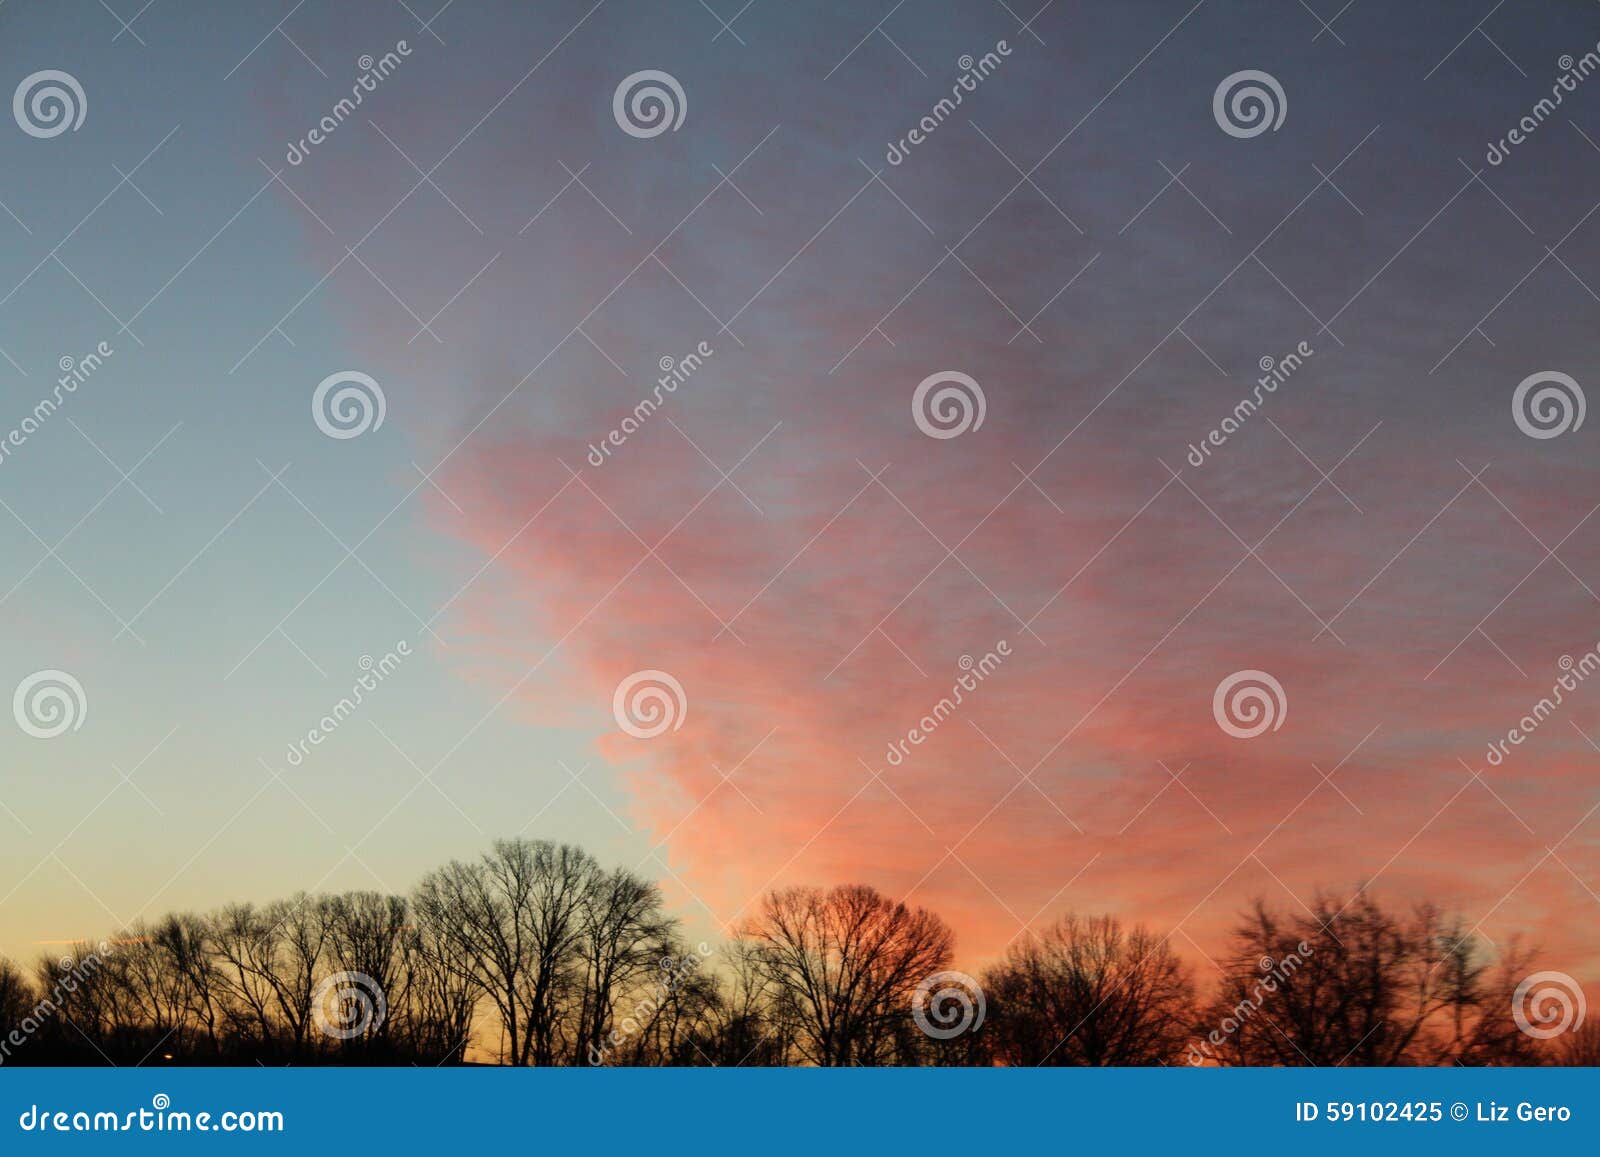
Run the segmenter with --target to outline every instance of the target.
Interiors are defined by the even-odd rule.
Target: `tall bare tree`
[[[1083,917],[1068,914],[1039,934],[1031,934],[1011,945],[1001,963],[985,974],[982,985],[990,1004],[983,1035],[995,1060],[1006,1065],[1154,1065],[1178,1060],[1187,1041],[1193,986],[1188,971],[1167,942],[1138,925],[1126,932],[1115,916]]]
[[[363,1051],[386,1040],[397,1017],[404,1011],[408,997],[408,904],[404,898],[365,890],[329,897],[325,908],[329,936],[328,953],[340,972],[360,974],[362,986],[374,986],[382,995],[387,1009],[384,1017],[369,1017],[370,1027],[359,1037],[346,1041],[346,1050]]]
[[[657,971],[661,960],[671,954],[674,922],[663,914],[659,888],[624,868],[594,876],[578,916],[580,935],[576,943],[580,969],[578,1048],[586,1055],[600,1052],[611,1027],[618,998]]]
[[[443,939],[433,929],[420,922],[408,929],[410,969],[406,1010],[407,1039],[414,1055],[434,1058],[434,1064],[461,1063],[471,1042],[481,991],[468,956],[455,939]]]
[[[153,939],[161,948],[166,965],[181,978],[188,1005],[188,1018],[192,1024],[193,1051],[216,1057],[223,1045],[219,1030],[222,1022],[221,991],[223,987],[211,941],[208,921],[191,914],[176,914],[166,917],[152,932]]]
[[[248,904],[227,906],[210,921],[210,937],[220,958],[218,971],[234,1025],[243,1037],[271,1055],[303,1055],[312,1044],[312,996],[322,970],[330,933],[328,900],[302,894],[258,908]]]
[[[825,890],[800,886],[772,892],[763,898],[759,911],[739,932],[752,961],[771,986],[776,1018],[791,1018],[796,1027],[796,1045],[806,1062],[827,1066],[886,1063],[906,1039],[912,995],[919,983],[948,965],[954,939],[948,926],[934,913],[889,900],[869,886],[853,885]]]
[[[431,935],[452,946],[471,979],[478,984],[499,1013],[509,1064],[551,1065],[570,1053],[576,1042],[576,1026],[564,1022],[561,1004],[575,986],[575,949],[582,936],[581,911],[599,873],[598,864],[583,850],[546,841],[502,840],[476,863],[453,862],[426,875],[416,891],[415,906]]]

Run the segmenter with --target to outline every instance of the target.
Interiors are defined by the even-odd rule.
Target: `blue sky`
[[[334,89],[277,36],[239,63],[280,17],[263,6],[207,9],[205,18],[157,5],[135,26],[141,45],[97,5],[11,5],[1,12],[8,86],[45,65],[84,78],[88,113],[78,132],[47,141],[6,133],[0,198],[23,224],[5,215],[3,338],[7,429],[51,391],[58,360],[109,342],[114,354],[0,469],[1,545],[6,686],[41,668],[68,669],[86,688],[85,726],[56,743],[5,734],[4,906],[0,950],[28,959],[37,940],[93,935],[138,913],[273,896],[302,887],[407,889],[425,865],[475,850],[531,821],[568,776],[591,760],[576,728],[526,728],[508,714],[490,715],[428,787],[406,757],[427,771],[496,698],[462,680],[450,652],[420,630],[483,561],[445,552],[418,513],[433,492],[411,463],[435,464],[403,419],[348,442],[325,438],[311,421],[310,392],[327,373],[371,365],[340,320],[335,287],[309,300],[248,358],[247,353],[323,273],[305,246],[306,215],[257,159],[286,168],[265,105],[288,73],[309,107],[324,107]],[[379,658],[404,638],[415,650],[361,714],[298,769],[285,763],[285,750],[354,684],[362,655]],[[589,794],[574,786],[528,833],[579,840],[619,860],[649,847],[626,839]],[[397,5],[372,23],[390,45],[418,27]],[[392,398],[412,390],[401,359],[377,372]],[[622,806],[603,775],[588,780],[613,807]],[[355,74],[355,61],[328,61],[328,71]]]

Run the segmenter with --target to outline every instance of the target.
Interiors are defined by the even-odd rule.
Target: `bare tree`
[[[497,841],[490,852],[474,863],[453,862],[425,877],[415,893],[416,910],[431,934],[451,947],[469,977],[480,987],[499,1013],[507,1061],[514,1065],[550,1065],[571,1054],[577,1028],[564,1022],[561,1002],[575,987],[575,949],[582,936],[581,910],[600,870],[594,860],[579,848],[542,841]]]
[[[796,1046],[805,1061],[826,1066],[885,1063],[905,1040],[913,992],[924,979],[944,968],[951,957],[953,937],[947,925],[932,912],[888,900],[870,887],[856,884],[827,890],[799,887],[768,893],[758,913],[739,932],[753,963],[772,987],[773,1015],[779,1019],[791,1018],[796,1028]]]
[[[190,914],[171,915],[161,922],[151,934],[164,956],[167,966],[182,979],[187,1008],[186,1018],[192,1027],[190,1051],[200,1051],[200,1040],[204,1040],[204,1052],[216,1056],[223,1045],[219,1032],[223,1014],[220,1006],[222,984],[209,936],[209,924],[203,919]]]
[[[111,1036],[121,1048],[134,1047],[136,1042],[147,1041],[146,1050],[191,1053],[196,1000],[189,975],[177,965],[170,948],[172,941],[140,922],[128,927],[111,973],[125,999],[116,1002],[118,1022],[109,1026]]]
[[[1496,966],[1462,922],[1425,905],[1401,915],[1386,910],[1360,890],[1346,900],[1319,895],[1305,913],[1279,913],[1259,902],[1234,934],[1219,993],[1199,1026],[1193,1059],[1244,1065],[1470,1065],[1522,1060],[1534,1054],[1533,1041],[1517,1030],[1511,1016],[1511,993],[1532,955],[1510,944]]]
[[[598,1055],[611,1028],[614,1007],[619,995],[630,990],[642,977],[647,977],[672,950],[673,922],[662,913],[659,887],[622,868],[594,877],[578,915],[580,935],[575,945],[581,969],[578,1048],[587,1056]]]
[[[207,935],[217,957],[216,969],[221,1007],[232,1039],[245,1050],[265,1052],[272,1046],[277,1036],[272,1010],[273,990],[267,976],[275,950],[276,932],[253,904],[233,904],[210,916]]]
[[[217,972],[227,1001],[228,1014],[239,1035],[270,1055],[301,1056],[318,1043],[309,1037],[312,1027],[312,998],[330,939],[328,901],[302,894],[258,909],[250,904],[229,906],[210,921],[210,938],[220,958]]]
[[[471,963],[455,938],[441,938],[434,929],[420,923],[408,929],[409,974],[406,1029],[411,1050],[418,1056],[432,1058],[435,1064],[460,1063],[472,1037],[476,1011],[482,994]]]
[[[1043,931],[1014,942],[1000,964],[985,974],[982,985],[990,1006],[983,1035],[995,1060],[1006,1065],[1149,1065],[1169,1063],[1182,1056],[1194,990],[1187,970],[1167,942],[1137,925],[1126,933],[1117,918],[1067,915]]]
[[[679,943],[664,944],[660,958],[638,977],[641,982],[620,996],[612,1015],[615,1028],[607,1035],[603,1046],[586,1054],[588,1064],[671,1065],[715,1064],[714,1042],[723,1020],[725,1001],[717,976],[705,969],[703,956]]]
[[[719,957],[724,997],[716,1033],[708,1047],[713,1064],[733,1066],[745,1065],[774,1066],[791,1064],[799,1054],[795,1044],[797,1027],[793,1016],[785,1011],[784,1003],[774,999],[775,984],[762,965],[759,948],[751,941],[735,940],[725,946]]]
[[[386,1015],[369,1017],[364,1033],[344,1041],[346,1051],[365,1051],[387,1040],[394,1019],[404,1011],[408,997],[408,902],[402,897],[364,891],[330,897],[325,903],[329,954],[339,972],[360,974],[362,987],[373,985],[386,1003]]]
[[[269,904],[264,915],[279,936],[279,951],[270,958],[273,968],[267,973],[296,1052],[305,1052],[307,1045],[319,1044],[310,1037],[312,1030],[313,993],[324,971],[324,953],[330,945],[330,909],[327,901],[300,893],[290,899]]]
[[[617,1013],[625,1030],[634,1020],[637,1030],[608,1055],[614,1062],[632,1065],[782,1066],[795,1062],[793,1015],[781,1015],[773,983],[758,965],[752,943],[736,940],[717,950],[714,963],[701,945],[693,954],[682,952],[662,962],[650,996],[630,1005],[626,999]]]
[[[20,1045],[14,1045],[9,1035],[14,1031],[20,1034],[23,1022],[30,1017],[37,1003],[37,996],[31,983],[23,971],[6,958],[0,956],[0,1052],[7,1061],[14,1061],[19,1054],[18,1050],[26,1050],[29,1044],[25,1036]],[[28,1052],[20,1052],[22,1060],[28,1059]]]
[[[125,976],[124,954],[103,955],[81,941],[59,957],[41,956],[36,963],[34,989],[39,998],[33,1012],[39,1047],[59,1060],[95,1063],[101,1059],[113,1063],[140,1059],[138,1025],[142,1021]]]

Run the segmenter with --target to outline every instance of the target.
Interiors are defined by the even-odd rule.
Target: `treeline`
[[[1258,904],[1234,930],[1224,958],[1205,962],[1206,990],[1164,937],[1110,917],[1069,916],[1013,942],[996,964],[974,976],[952,970],[954,936],[941,917],[859,886],[784,889],[767,894],[731,938],[716,945],[687,942],[654,884],[625,869],[605,869],[578,847],[511,839],[471,862],[453,862],[427,874],[409,897],[358,891],[170,916],[36,962],[30,972],[0,959],[0,1064],[459,1064],[477,1061],[515,1065],[1459,1065],[1600,1063],[1600,1034],[1582,1021],[1577,985],[1527,992],[1535,967],[1531,953],[1510,944],[1492,960],[1464,923],[1426,906],[1398,914],[1364,894],[1318,898],[1308,911],[1280,912]]]

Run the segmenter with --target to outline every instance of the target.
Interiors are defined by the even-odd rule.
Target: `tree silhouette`
[[[1150,1065],[1176,1062],[1188,1041],[1194,989],[1186,968],[1167,944],[1139,925],[1125,933],[1117,918],[1067,915],[1039,934],[1030,934],[1010,947],[1001,963],[984,975],[983,986],[990,1000],[989,1021],[983,1032],[994,1060],[1007,1065]]]
[[[1409,1065],[1529,1063],[1539,1055],[1534,1040],[1518,1030],[1510,1014],[1517,978],[1528,971],[1532,955],[1511,944],[1495,967],[1459,918],[1448,918],[1427,904],[1403,914],[1387,911],[1364,891],[1344,899],[1319,895],[1306,913],[1277,913],[1259,903],[1234,933],[1219,992],[1197,1028],[1201,1054],[1226,1065]]]
[[[884,1063],[902,1056],[908,1044],[906,1016],[914,990],[921,981],[945,968],[952,954],[953,936],[947,925],[931,912],[888,900],[869,886],[853,885],[830,889],[790,888],[767,894],[757,915],[741,930],[740,937],[756,972],[771,985],[775,1017],[794,1026],[796,1044],[806,1062],[825,1066]]]
[[[930,1011],[949,982],[955,937],[941,918],[860,885],[770,891],[727,943],[687,945],[654,884],[624,869],[606,870],[578,847],[516,838],[428,873],[409,897],[366,891],[227,905],[209,914],[175,913],[38,960],[30,973],[0,958],[0,1064],[461,1064],[471,1057],[515,1065],[1332,1065],[1600,1064],[1600,1023],[1542,1040],[1519,1027],[1511,1002],[1535,969],[1532,953],[1511,940],[1492,953],[1463,921],[1426,904],[1391,911],[1366,892],[1318,896],[1307,910],[1283,911],[1259,902],[1242,917],[1217,965],[1221,975],[1203,1000],[1168,938],[1108,916],[1069,915],[1016,941],[976,982],[970,1014],[951,1032]]]
[[[659,888],[622,868],[602,875],[596,872],[578,916],[579,936],[576,946],[581,978],[578,1046],[584,1055],[598,1055],[612,1029],[613,1011],[622,993],[630,991],[672,952],[675,923],[662,914]]]

